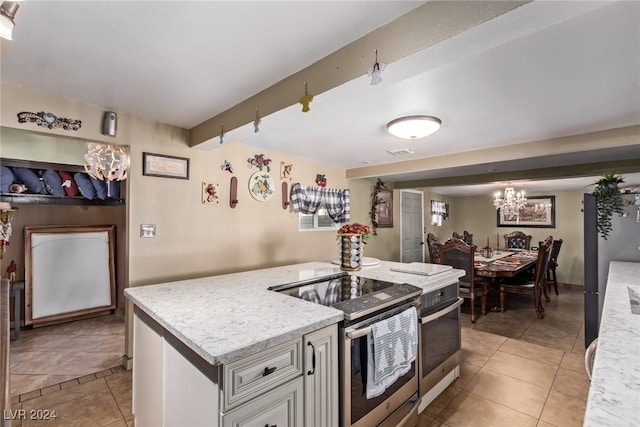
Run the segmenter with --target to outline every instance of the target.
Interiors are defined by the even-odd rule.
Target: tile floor
[[[530,298],[509,296],[510,309],[504,313],[489,313],[474,324],[470,324],[468,312],[463,315],[461,376],[420,414],[419,427],[504,426],[570,427],[582,425],[589,383],[584,368],[584,349],[582,330],[582,287],[564,285],[559,287],[560,296],[551,295],[552,302],[545,304],[546,314],[545,319],[536,319]],[[18,395],[12,398],[12,410],[55,410],[57,418],[53,421],[35,420],[14,420],[13,425],[20,427],[43,425],[50,426],[129,426],[133,425],[131,410],[131,371],[125,371],[121,368],[112,368],[78,378]]]
[[[106,315],[48,326],[22,330],[18,340],[10,341],[10,358],[11,396],[23,394],[115,367],[121,365],[124,352],[125,328],[123,319],[117,314]]]

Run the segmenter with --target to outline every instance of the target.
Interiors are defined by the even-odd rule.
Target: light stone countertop
[[[640,263],[620,262],[611,262],[609,270],[604,305],[599,332],[597,347],[584,422],[585,427],[610,427],[640,426],[640,314],[632,314],[630,306],[628,286],[640,287]]]
[[[311,262],[307,263],[145,286],[126,288],[125,294],[136,306],[212,365],[224,364],[293,339],[343,320],[342,311],[270,291],[268,287],[342,272],[339,267],[328,262]],[[431,291],[455,282],[464,273],[460,270],[451,270],[432,276],[424,276],[390,271],[390,267],[401,263],[383,261],[378,265],[350,273],[358,276],[400,283],[407,283],[421,287],[426,291]]]

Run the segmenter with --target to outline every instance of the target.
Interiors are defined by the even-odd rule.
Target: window
[[[307,214],[299,213],[299,231],[304,231],[338,230],[340,225],[340,224],[334,222],[332,218],[329,216],[328,211],[323,202],[320,206],[315,214]]]

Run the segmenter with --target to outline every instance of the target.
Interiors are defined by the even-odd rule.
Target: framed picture
[[[497,227],[514,227],[551,228],[555,228],[555,196],[536,196],[534,197],[528,197],[525,206],[519,212],[518,216],[512,216],[508,217],[502,214],[501,210],[497,210]]]
[[[387,189],[382,189],[378,191],[377,196],[381,201],[381,203],[376,204],[376,220],[378,228],[389,228],[393,227],[393,190]]]
[[[184,179],[189,179],[189,159],[180,157],[170,156],[152,153],[143,152],[143,175],[150,176]]]

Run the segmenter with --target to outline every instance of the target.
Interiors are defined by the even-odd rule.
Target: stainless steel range
[[[417,421],[419,403],[418,386],[419,382],[418,357],[412,362],[408,372],[398,378],[376,397],[367,398],[368,365],[370,349],[367,338],[372,330],[372,325],[386,320],[418,306],[422,288],[407,284],[400,284],[353,276],[345,273],[269,288],[282,293],[344,311],[344,319],[340,325],[340,376],[341,388],[340,418],[342,427],[377,426],[415,426]]]

